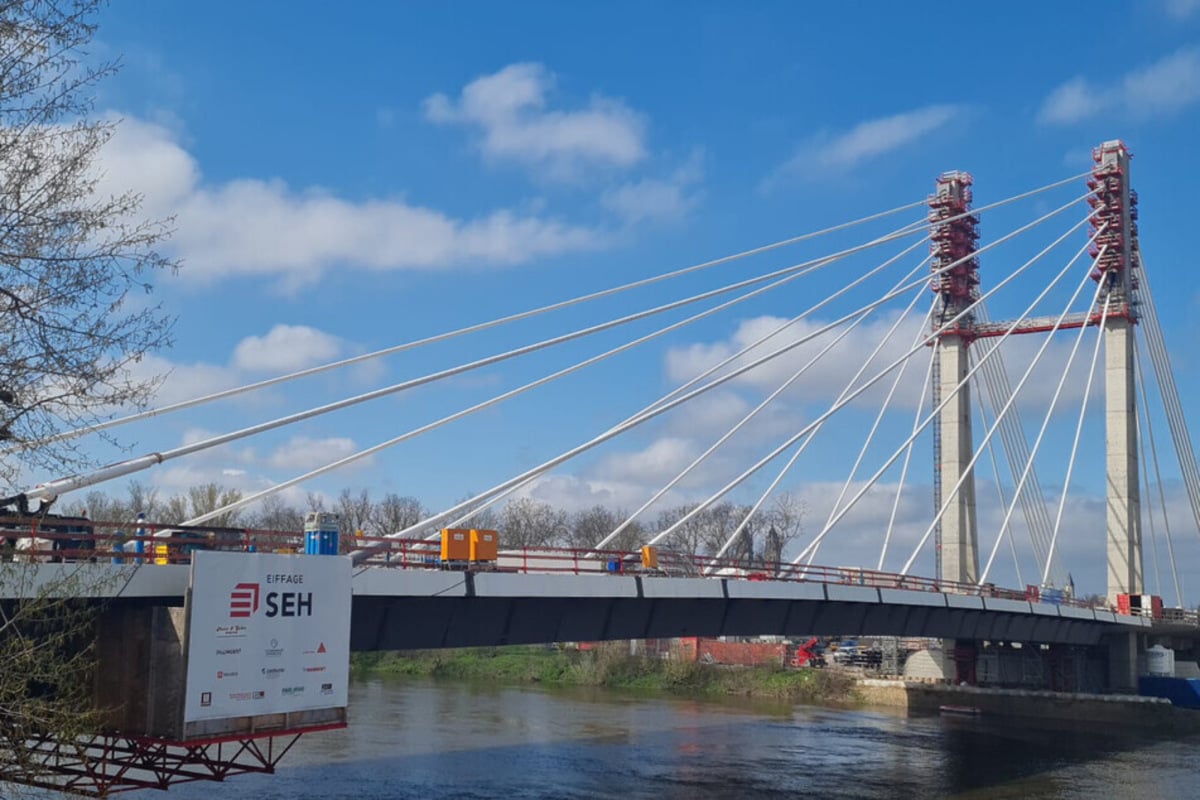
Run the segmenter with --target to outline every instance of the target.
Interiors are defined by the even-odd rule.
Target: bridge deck
[[[784,581],[638,575],[523,573],[422,569],[370,566],[359,569],[353,578],[352,648],[360,650],[477,646],[566,641],[734,635],[887,635],[1086,645],[1097,643],[1106,632],[1149,630],[1150,618],[1115,614],[1111,611],[999,597],[828,581]],[[19,567],[39,585],[81,596],[181,605],[189,582],[189,565],[120,565],[69,563],[0,565],[0,570]]]

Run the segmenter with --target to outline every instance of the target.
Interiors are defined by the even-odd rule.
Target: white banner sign
[[[193,553],[184,722],[347,706],[349,669],[349,639],[351,604],[351,563],[348,557],[211,552]]]

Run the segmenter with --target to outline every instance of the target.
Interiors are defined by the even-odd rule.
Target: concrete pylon
[[[934,279],[932,286],[937,298],[932,322],[938,333],[938,376],[934,397],[936,403],[947,399],[935,422],[935,514],[944,506],[946,510],[936,522],[940,581],[974,583],[979,577],[974,476],[967,471],[973,457],[972,414],[969,385],[959,386],[969,371],[968,349],[974,337],[974,315],[969,310],[978,295],[978,262],[974,254],[978,237],[978,218],[970,213],[972,176],[964,172],[947,172],[938,179],[934,196],[929,200]],[[952,493],[947,499],[942,496],[943,489]],[[941,329],[955,319],[948,329]]]
[[[950,399],[940,411],[941,435],[940,469],[942,485],[949,491],[959,486],[950,497],[941,521],[942,543],[940,580],[975,584],[979,573],[974,474],[967,471],[973,456],[972,410],[969,384],[960,385],[969,371],[968,344],[964,336],[946,335],[939,342],[941,397]]]
[[[1144,585],[1141,533],[1136,390],[1134,373],[1136,305],[1134,301],[1133,251],[1136,234],[1134,202],[1130,189],[1129,153],[1120,141],[1107,141],[1096,150],[1092,182],[1096,195],[1092,203],[1097,210],[1093,227],[1100,230],[1097,240],[1096,275],[1103,284],[1096,311],[1097,315],[1108,305],[1104,334],[1106,422],[1107,589],[1109,602],[1116,603],[1117,594],[1143,593]]]

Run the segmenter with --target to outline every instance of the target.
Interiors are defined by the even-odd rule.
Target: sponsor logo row
[[[230,701],[239,702],[263,700],[266,696],[266,692],[262,690],[243,691],[229,692],[227,696]],[[282,697],[293,697],[303,695],[306,690],[306,686],[288,686],[281,688],[280,693]],[[213,692],[206,691],[200,693],[200,707],[212,707]],[[321,683],[320,688],[320,695],[333,695],[333,683]]]
[[[280,667],[274,668],[261,668],[261,674],[270,679],[275,679],[287,672],[286,668]],[[235,670],[216,670],[216,678],[219,680],[239,677],[240,673]],[[307,666],[302,668],[303,673],[318,673],[325,672],[327,667],[322,665],[320,666]]]

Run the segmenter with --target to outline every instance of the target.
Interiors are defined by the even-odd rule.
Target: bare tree
[[[36,746],[43,741],[71,743],[96,732],[104,712],[96,706],[93,694],[95,663],[95,626],[100,607],[74,598],[104,589],[96,577],[78,568],[51,582],[37,581],[36,563],[6,563],[0,571],[0,596],[4,597],[0,619],[0,776],[6,797],[14,797],[12,783],[32,784],[45,779],[48,772],[46,749]]]
[[[190,487],[185,495],[177,495],[170,497],[164,509],[162,521],[168,524],[180,524],[190,519],[210,512],[241,499],[241,492],[235,489],[226,489],[215,483]],[[232,527],[236,525],[240,514],[240,509],[222,513],[207,522],[213,527]]]
[[[593,547],[612,532],[625,519],[603,505],[596,505],[591,508],[571,514],[566,542],[570,547],[583,549]]]
[[[415,525],[428,515],[428,510],[415,497],[401,496],[389,492],[376,506],[371,523],[371,532],[375,535],[386,536]]]
[[[80,59],[96,30],[93,20],[101,0],[0,0],[0,402],[0,437],[17,443],[10,456],[0,461],[0,481],[12,489],[23,467],[49,467],[56,471],[92,463],[71,441],[47,441],[55,432],[95,422],[121,408],[145,404],[157,381],[134,369],[144,355],[169,343],[171,322],[158,305],[129,301],[131,292],[152,291],[151,278],[176,266],[156,250],[169,233],[169,221],[145,222],[137,217],[141,197],[131,192],[108,196],[99,190],[101,149],[114,133],[114,122],[89,118],[95,84],[115,70],[115,62],[93,66]]]
[[[808,512],[808,504],[792,492],[781,492],[773,497],[770,507],[765,516],[766,521],[770,528],[763,556],[768,562],[778,562],[783,560],[783,554],[791,542],[803,534],[804,520]],[[775,536],[769,535],[772,530]]]
[[[279,531],[302,531],[304,527],[304,513],[291,506],[279,495],[269,495],[258,504],[258,508],[249,522],[254,527],[266,530]]]
[[[335,510],[339,517],[339,523],[342,535],[347,536],[352,536],[358,531],[365,531],[375,515],[375,506],[370,498],[368,490],[363,489],[356,496],[348,489],[343,489],[339,496]]]
[[[143,514],[148,521],[155,521],[162,511],[162,507],[157,490],[138,481],[132,481],[127,487],[128,509],[127,514],[131,515],[130,520],[114,518],[113,520],[122,522],[136,520],[137,514]]]
[[[500,533],[501,545],[505,547],[526,547],[547,546],[561,543],[565,538],[568,527],[568,518],[565,512],[548,504],[525,497],[508,501],[501,514]]]
[[[602,505],[596,505],[588,509],[577,512],[570,517],[570,528],[566,542],[572,547],[582,549],[592,548],[611,533],[629,516],[625,510],[613,511]],[[636,520],[623,529],[612,542],[606,545],[607,549],[619,551],[630,551],[639,547],[645,540],[645,528]]]

